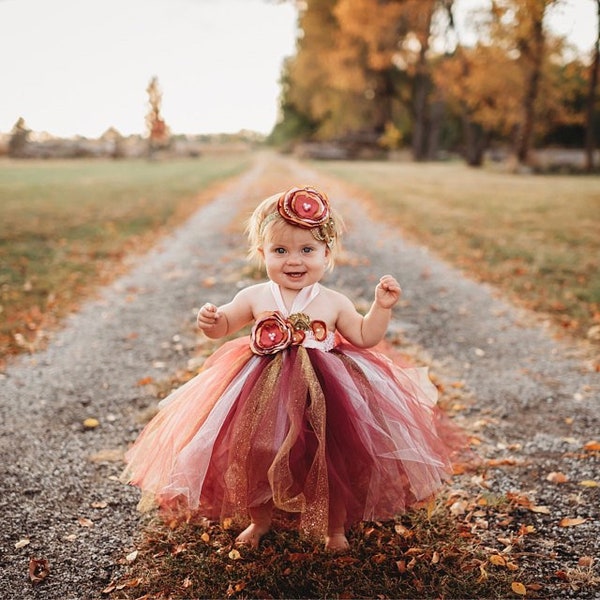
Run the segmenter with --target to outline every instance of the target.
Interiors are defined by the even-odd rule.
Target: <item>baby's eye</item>
[[[302,250],[302,252],[307,254],[312,252],[314,250],[313,247],[304,247]]]
[[[285,249],[281,247],[278,247],[273,249],[273,252],[277,254],[283,254],[285,253]]]

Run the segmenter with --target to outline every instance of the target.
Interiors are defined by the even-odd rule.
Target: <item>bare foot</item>
[[[254,549],[258,548],[260,540],[270,529],[270,523],[255,523],[253,522],[243,531],[238,535],[235,541],[235,545],[243,545]]]
[[[350,546],[345,534],[343,532],[339,533],[332,533],[328,534],[325,538],[325,549],[330,551],[341,552],[349,550]]]

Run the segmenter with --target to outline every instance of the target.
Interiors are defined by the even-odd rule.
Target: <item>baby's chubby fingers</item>
[[[381,307],[386,308],[391,308],[399,299],[402,291],[400,286],[396,279],[391,275],[388,274],[381,277],[376,289],[376,300]]]
[[[200,309],[198,313],[197,320],[197,324],[200,329],[208,328],[215,325],[218,320],[219,316],[218,309],[214,304],[209,303],[205,303]]]
[[[401,292],[401,288],[398,282],[393,276],[388,274],[381,277],[379,284],[381,288],[388,292],[399,293]]]

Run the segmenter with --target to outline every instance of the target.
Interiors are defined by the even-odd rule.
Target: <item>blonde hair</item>
[[[249,241],[248,258],[260,266],[263,266],[264,262],[260,252],[271,234],[274,228],[283,224],[293,225],[282,218],[278,211],[278,201],[282,194],[281,192],[263,200],[255,209],[249,219],[246,228],[246,232]],[[335,226],[331,243],[327,244],[329,251],[327,255],[327,269],[332,271],[336,258],[339,254],[341,249],[341,235],[343,224],[342,218],[330,208],[330,214]]]

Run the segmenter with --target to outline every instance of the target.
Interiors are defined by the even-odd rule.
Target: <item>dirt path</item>
[[[71,317],[45,352],[23,358],[9,368],[0,381],[0,508],[2,515],[0,558],[0,587],[2,598],[101,599],[101,591],[123,568],[141,523],[135,508],[138,492],[118,482],[121,452],[139,433],[139,414],[156,403],[143,378],[159,381],[185,365],[196,347],[195,308],[206,299],[218,303],[230,298],[245,263],[245,242],[227,226],[245,196],[258,180],[268,177],[271,158],[259,158],[255,166],[150,253],[132,261],[131,271]],[[584,444],[598,435],[600,382],[577,349],[556,341],[527,315],[497,298],[490,288],[471,282],[421,248],[404,242],[397,231],[371,221],[365,207],[329,180],[323,186],[341,210],[349,228],[345,243],[349,258],[336,269],[329,282],[360,302],[369,302],[376,279],[385,272],[395,273],[404,288],[404,303],[396,312],[391,334],[414,348],[431,363],[436,376],[474,400],[459,414],[481,441],[481,452],[495,464],[478,483],[491,493],[535,491],[535,504],[550,507],[550,513],[527,515],[535,520],[545,558],[540,575],[546,576],[558,568],[576,567],[580,556],[598,556],[599,488],[581,488],[579,481],[598,479],[597,454],[584,451]],[[318,186],[324,178],[300,164],[284,160],[291,184],[310,182]],[[36,587],[29,582],[28,565],[31,556],[49,561],[50,575]],[[561,471],[570,480],[559,487],[546,481],[547,473]],[[562,517],[584,517],[585,523],[567,529],[558,525]],[[99,420],[100,426],[86,430],[82,422],[90,416]],[[556,586],[556,595],[570,596],[569,586]],[[576,597],[594,597],[591,588]],[[498,532],[488,531],[489,544]]]

